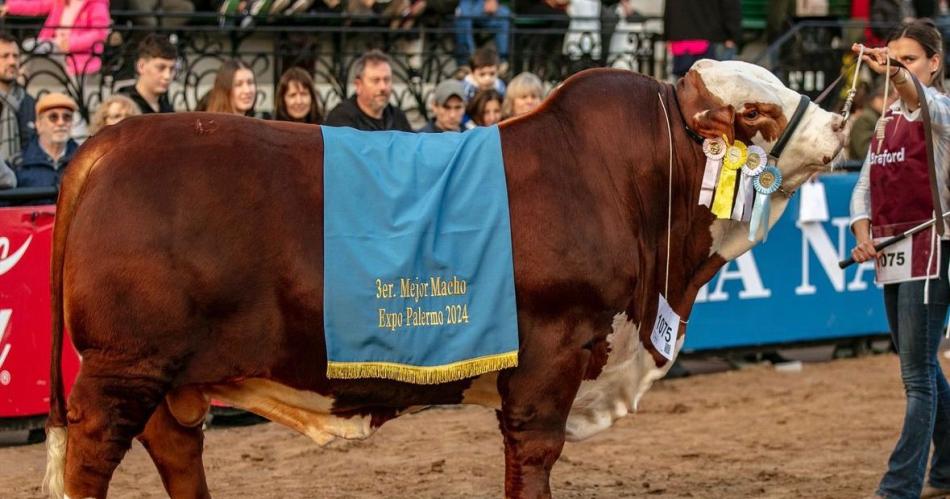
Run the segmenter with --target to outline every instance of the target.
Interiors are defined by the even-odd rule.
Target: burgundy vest
[[[933,218],[934,213],[928,168],[926,142],[922,120],[909,121],[899,112],[888,109],[884,116],[888,120],[885,127],[884,139],[879,141],[876,134],[872,138],[869,152],[872,237],[877,240],[899,234]],[[910,276],[906,280],[920,279],[928,275],[933,277],[939,274],[939,245],[933,242],[933,228],[916,233],[910,244],[912,255]],[[931,254],[932,248],[936,248],[935,254]],[[882,263],[879,258],[878,271]],[[893,251],[889,248],[881,251]]]

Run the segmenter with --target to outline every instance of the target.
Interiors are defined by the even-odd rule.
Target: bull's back
[[[189,359],[190,371],[180,375],[193,382],[245,375],[248,369],[266,371],[277,362],[286,341],[311,342],[311,338],[287,338],[316,328],[304,325],[302,317],[322,317],[322,138],[318,127],[273,123],[226,115],[198,113],[135,118],[108,128],[85,144],[74,161],[79,167],[65,178],[64,191],[79,191],[70,219],[66,244],[64,282],[66,319],[79,349],[133,359],[158,355],[166,359]]]

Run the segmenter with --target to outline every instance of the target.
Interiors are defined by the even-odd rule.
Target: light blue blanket
[[[330,378],[384,378],[423,384],[447,382],[517,365],[518,336],[507,191],[498,127],[480,128],[461,133],[417,134],[398,132],[363,132],[348,128],[322,127],[324,143],[325,246],[324,269],[324,322]]]

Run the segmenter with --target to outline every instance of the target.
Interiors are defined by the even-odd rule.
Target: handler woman
[[[950,254],[950,239],[936,240],[932,229],[876,254],[873,240],[901,232],[950,209],[947,171],[950,165],[950,98],[943,91],[944,72],[941,35],[931,20],[922,19],[903,25],[890,36],[886,48],[865,49],[864,60],[872,70],[880,74],[890,70],[890,81],[900,97],[884,114],[883,133],[875,133],[851,201],[852,228],[858,243],[851,254],[858,263],[877,257],[877,281],[884,283],[884,299],[893,342],[899,354],[901,374],[907,400],[903,429],[889,460],[887,469],[876,491],[877,497],[896,498],[941,497],[950,493],[950,388],[937,359],[950,293],[948,282],[948,258]],[[932,124],[933,149],[942,206],[934,207],[931,194],[924,129],[920,116],[922,99],[926,99]],[[907,69],[887,68],[885,62],[888,56],[904,64]],[[924,85],[924,94],[919,96],[908,70]],[[932,441],[934,446],[927,487],[924,482]]]

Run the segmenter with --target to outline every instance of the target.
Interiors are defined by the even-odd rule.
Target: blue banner
[[[328,360],[328,378],[383,378],[422,384],[447,382],[517,365],[518,335],[507,190],[498,127],[480,128],[463,133],[417,134],[398,132],[363,132],[347,128],[324,127],[324,322]]]
[[[782,217],[768,235],[768,240],[728,264],[700,291],[690,319],[683,351],[691,351],[834,339],[888,332],[881,288],[874,284],[874,263],[868,262],[842,270],[838,268],[838,261],[849,255],[855,241],[850,229],[849,201],[858,174],[828,174],[820,178],[827,196],[828,220],[821,222],[802,222],[799,216],[801,195],[794,195]]]

